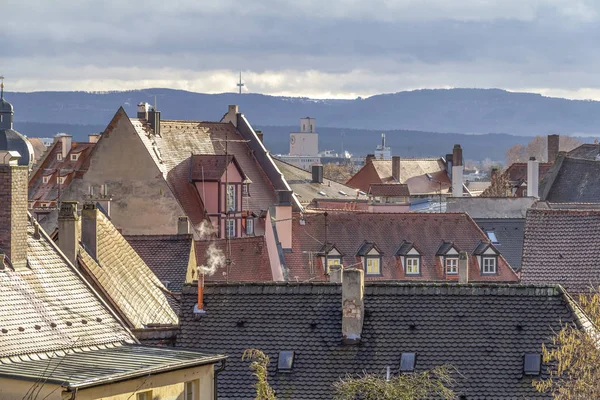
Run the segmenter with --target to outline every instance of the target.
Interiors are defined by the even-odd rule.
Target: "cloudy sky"
[[[207,0],[97,0],[1,0],[2,40],[0,55],[0,74],[6,77],[7,91],[60,90],[121,90],[152,87],[166,87],[213,93],[235,91],[238,74],[241,69],[246,91],[270,94],[327,98],[346,98],[421,88],[476,87],[538,92],[546,95],[582,99],[600,99],[600,0]]]

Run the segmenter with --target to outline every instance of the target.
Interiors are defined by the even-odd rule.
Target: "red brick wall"
[[[28,166],[14,166],[0,165],[0,248],[8,257],[14,268],[25,267],[27,264],[27,226],[28,222],[27,209],[28,204],[27,200]]]

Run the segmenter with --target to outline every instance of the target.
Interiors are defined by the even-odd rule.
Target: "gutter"
[[[213,393],[214,395],[214,400],[218,400],[218,374],[222,372],[225,369],[226,365],[226,358],[221,359],[221,365],[217,368],[214,369],[213,383],[214,385]]]

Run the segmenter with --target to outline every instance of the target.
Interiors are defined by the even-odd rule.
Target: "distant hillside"
[[[15,106],[17,122],[33,122],[106,126],[121,104],[131,116],[136,112],[136,104],[142,101],[153,103],[156,95],[158,106],[165,119],[186,119],[217,120],[225,113],[228,104],[237,104],[253,125],[288,126],[296,125],[300,117],[307,116],[317,117],[317,129],[328,127],[381,130],[408,130],[438,132],[484,133],[506,133],[516,135],[531,136],[550,133],[577,134],[595,134],[600,132],[600,101],[578,101],[544,97],[538,94],[508,92],[496,89],[451,89],[423,90],[377,95],[365,99],[345,100],[313,100],[305,98],[290,98],[253,94],[205,94],[169,89],[146,89],[134,91],[101,93],[61,92],[7,93],[6,98]]]

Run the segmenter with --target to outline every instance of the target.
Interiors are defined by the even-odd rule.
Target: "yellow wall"
[[[77,391],[75,400],[84,400],[100,399],[107,400],[136,400],[136,393],[152,390],[152,400],[184,400],[184,385],[186,381],[199,380],[199,391],[196,400],[213,400],[213,365],[207,365],[167,373],[94,387]],[[32,386],[33,382],[10,380],[0,378],[0,399],[21,400],[25,394]],[[58,400],[70,398],[71,393],[66,393],[56,385],[45,385],[37,398],[41,399],[54,390],[47,400]]]

